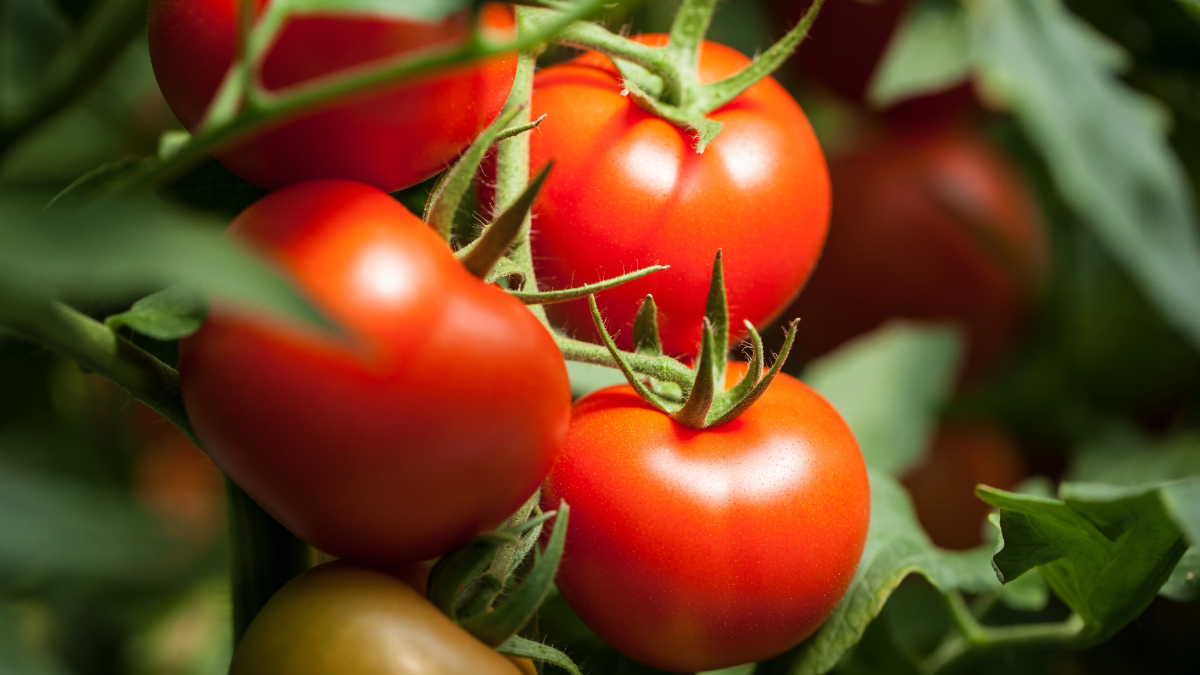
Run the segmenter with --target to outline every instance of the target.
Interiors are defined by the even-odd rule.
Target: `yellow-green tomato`
[[[291,580],[270,599],[249,627],[233,657],[229,675],[521,675],[522,671],[512,662],[466,633],[411,587],[389,574],[335,561],[312,569]]]

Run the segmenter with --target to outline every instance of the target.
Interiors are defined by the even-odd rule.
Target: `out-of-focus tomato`
[[[410,586],[385,572],[334,562],[316,567],[291,580],[270,599],[249,627],[235,653],[228,673],[234,675],[525,675],[518,666],[462,630]]]
[[[969,338],[968,372],[979,372],[996,361],[1013,339],[1047,263],[1047,246],[1038,211],[1025,184],[1011,163],[975,134],[962,128],[923,129],[894,134],[831,164],[835,206],[826,249],[811,282],[785,316],[801,318],[797,344],[805,355],[818,356],[892,318],[953,321],[964,327]]]
[[[671,265],[671,269],[602,293],[596,298],[620,345],[631,347],[630,327],[641,300],[652,292],[660,312],[660,335],[665,352],[689,358],[697,351],[714,256],[722,248],[731,324],[740,335],[744,319],[762,327],[788,305],[805,282],[823,244],[829,218],[829,183],[823,155],[803,110],[775,80],[768,77],[708,117],[723,124],[721,133],[702,154],[696,154],[693,134],[647,112],[623,92],[622,79],[608,58],[591,52],[565,64],[545,69],[535,79],[532,115],[548,115],[531,138],[533,168],[553,159],[556,165],[535,205],[533,244],[539,282],[553,289],[588,283],[655,263]],[[743,70],[750,60],[729,47],[705,42],[701,50],[698,77],[703,84],[720,80]],[[586,301],[549,306],[551,317],[580,338],[598,340]],[[665,36],[649,35],[637,39],[652,46],[665,44]]]
[[[144,439],[140,443],[134,469],[134,493],[138,499],[164,518],[181,534],[197,540],[208,541],[219,531],[224,510],[224,489],[222,475],[215,465],[176,428],[160,416],[142,405],[135,403],[131,423]]]
[[[308,543],[337,557],[379,564],[431,559],[502,523],[539,487],[565,440],[570,414],[570,388],[561,355],[549,333],[518,300],[468,274],[442,239],[386,193],[349,181],[318,181],[289,187],[258,201],[235,220],[231,233],[266,254],[343,330],[339,338],[234,307],[215,306],[203,328],[180,344],[180,370],[185,404],[198,435],[213,460],[272,516]]]
[[[1024,463],[1014,442],[1000,427],[981,423],[958,423],[945,426],[939,430],[924,461],[905,476],[903,482],[911,494],[919,521],[936,545],[951,549],[967,549],[983,544],[983,529],[990,507],[975,496],[975,487],[980,484],[1011,491],[1025,475]]]
[[[247,181],[272,189],[312,179],[339,178],[357,180],[390,192],[413,185],[444,169],[500,112],[514,83],[516,55],[508,55],[397,86],[332,108],[309,113],[216,154],[220,161]],[[470,13],[464,10],[437,23],[313,15],[295,17],[284,29],[262,63],[261,80],[265,88],[275,92],[365,64],[431,48],[450,47],[463,40],[470,29]],[[152,0],[149,10],[149,45],[156,78],[171,109],[189,131],[198,127],[234,56],[237,0]],[[492,2],[481,13],[483,25],[497,40],[516,35],[512,8]],[[260,12],[269,0],[255,0]]]
[[[685,428],[649,406],[628,386],[609,388],[582,398],[575,407],[566,448],[544,487],[544,508],[566,498],[573,515],[556,584],[563,596],[589,627],[621,653],[651,666],[679,672],[705,671],[762,660],[779,654],[809,636],[836,607],[853,576],[865,543],[870,509],[867,473],[857,445],[845,422],[825,400],[799,381],[780,374],[761,398],[736,420],[702,431]],[[729,384],[745,374],[745,364],[730,364]]]

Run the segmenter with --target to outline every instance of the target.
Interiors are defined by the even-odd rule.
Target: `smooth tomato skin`
[[[648,113],[622,93],[621,80],[608,58],[591,52],[565,64],[546,68],[535,77],[532,116],[548,115],[531,138],[531,167],[536,170],[552,158],[556,165],[535,205],[533,244],[539,282],[556,289],[594,282],[658,262],[672,268],[596,296],[611,331],[619,331],[618,344],[629,349],[632,320],[645,294],[652,293],[659,309],[661,339],[665,352],[682,358],[696,355],[714,257],[722,249],[734,338],[743,334],[743,319],[763,327],[788,305],[806,281],[824,242],[830,209],[829,182],[823,155],[802,109],[772,77],[762,80],[734,101],[709,116],[725,127],[703,154],[696,154],[692,134]],[[741,71],[750,61],[734,50],[712,42],[703,44],[698,75],[702,82],[714,82]],[[581,339],[598,340],[586,301],[548,306],[552,318]],[[638,39],[652,45],[664,44],[664,36],[649,35]]]
[[[282,524],[315,547],[340,558],[373,563],[394,563],[435,558],[504,521],[535,491],[548,472],[564,440],[570,416],[570,389],[562,357],[549,334],[524,306],[498,288],[484,284],[465,271],[436,233],[384,192],[349,181],[319,181],[286,188],[255,203],[234,221],[232,233],[268,255],[346,334],[340,339],[233,307],[215,306],[200,332],[180,342],[180,366],[184,400],[197,433],[217,465]]]
[[[827,247],[809,285],[785,316],[801,318],[797,344],[807,356],[818,356],[892,318],[953,321],[965,329],[968,339],[968,373],[984,373],[1000,359],[1017,334],[1034,292],[1048,267],[1046,238],[1035,202],[1015,166],[968,128],[915,129],[895,133],[831,163],[835,205]]]
[[[232,659],[229,675],[500,675],[524,675],[518,666],[458,627],[420,594],[404,582],[384,572],[333,561],[307,571],[287,583],[266,604],[248,628]]]
[[[737,420],[705,431],[688,430],[648,406],[627,386],[605,389],[581,399],[574,408],[568,441],[543,490],[543,509],[565,499],[571,506],[571,521],[557,583],[562,595],[590,628],[625,656],[661,669],[684,672],[707,671],[766,659],[785,651],[812,633],[836,607],[853,576],[865,543],[870,510],[868,477],[857,443],[841,417],[824,399],[796,379],[780,374],[762,398]],[[730,382],[744,375],[744,364],[731,364]]]
[[[515,77],[516,55],[508,55],[394,87],[330,108],[302,115],[230,148],[216,152],[216,157],[236,174],[261,187],[274,189],[308,180],[334,178],[356,180],[390,192],[419,183],[445,168],[501,112]],[[280,90],[349,68],[427,48],[454,45],[469,33],[469,15],[460,12],[434,24],[374,19],[306,16],[291,20],[265,58],[261,71],[261,82],[270,91]],[[149,9],[149,46],[156,79],[172,111],[189,130],[195,130],[231,64],[235,48],[235,0],[152,0]],[[510,7],[492,3],[483,13],[484,26],[499,38],[515,36],[515,20]],[[269,0],[256,0],[260,11]]]

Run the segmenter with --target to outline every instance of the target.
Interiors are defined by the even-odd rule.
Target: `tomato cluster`
[[[298,576],[271,600],[248,631],[231,673],[422,672],[510,673],[518,668],[460,630],[419,594],[380,569],[441,557],[503,523],[543,485],[546,511],[563,500],[576,510],[558,577],[563,593],[586,623],[617,649],[645,663],[672,670],[707,670],[770,658],[802,641],[833,611],[852,578],[864,545],[870,509],[866,470],[851,432],[831,406],[804,385],[774,370],[741,416],[708,429],[687,428],[622,387],[595,393],[571,408],[570,387],[554,332],[505,290],[475,277],[436,232],[383,191],[411,185],[445,167],[496,118],[515,79],[512,56],[459,68],[286,121],[216,154],[233,172],[275,191],[238,215],[229,232],[286,275],[331,325],[323,330],[237,305],[215,304],[201,330],[179,343],[183,398],[197,435],[216,464],[283,526],[322,551],[345,560]],[[722,133],[700,154],[691,133],[634,104],[609,58],[591,52],[536,76],[531,113],[546,119],[532,139],[531,166],[558,163],[534,206],[536,274],[555,289],[596,281],[655,261],[670,264],[671,271],[605,292],[599,302],[613,327],[628,328],[643,296],[653,294],[663,317],[655,344],[669,355],[692,357],[701,343],[714,255],[723,250],[731,323],[765,325],[787,306],[806,281],[824,242],[829,213],[829,183],[823,156],[801,108],[768,76],[711,112]],[[359,65],[464,39],[469,13],[429,25],[374,18],[304,15],[288,22],[254,76],[267,91],[283,90]],[[235,56],[235,0],[154,0],[150,12],[150,41],[155,70],[171,108],[188,128],[197,129]],[[746,68],[750,60],[719,44],[699,47],[698,83],[720,81]],[[550,313],[565,333],[598,338],[591,309],[578,300]],[[512,31],[512,8],[489,5],[481,12],[485,30]],[[733,363],[727,386],[761,372]],[[646,36],[637,44],[660,48],[664,36]],[[407,671],[387,662],[404,651]]]

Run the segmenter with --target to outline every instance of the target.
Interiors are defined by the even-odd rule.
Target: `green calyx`
[[[635,391],[651,405],[684,426],[695,429],[704,429],[720,425],[737,418],[764,394],[784,363],[795,338],[797,321],[791,321],[782,350],[764,376],[764,353],[761,338],[752,324],[744,322],[750,337],[752,354],[745,377],[730,389],[725,390],[728,350],[728,309],[723,276],[722,256],[719,250],[714,263],[702,333],[702,344],[688,386],[679,386],[677,393],[671,383],[658,382],[637,374],[627,354],[619,350],[604,325],[593,295],[588,295],[593,321],[609,352]],[[637,356],[663,357],[658,335],[657,310],[652,297],[648,295],[635,319],[633,340]]]
[[[556,36],[555,42],[602,53],[610,57],[623,78],[624,93],[649,112],[693,133],[697,152],[701,153],[720,134],[721,124],[708,118],[709,114],[731,102],[756,83],[770,75],[782,65],[807,35],[825,0],[814,0],[798,24],[742,71],[720,82],[700,84],[697,76],[700,50],[717,4],[716,0],[683,0],[677,13],[665,47],[655,48],[614,34],[596,24],[577,22],[570,25]],[[546,14],[545,21],[555,14],[555,9],[545,9]],[[545,2],[550,8],[559,3]]]

